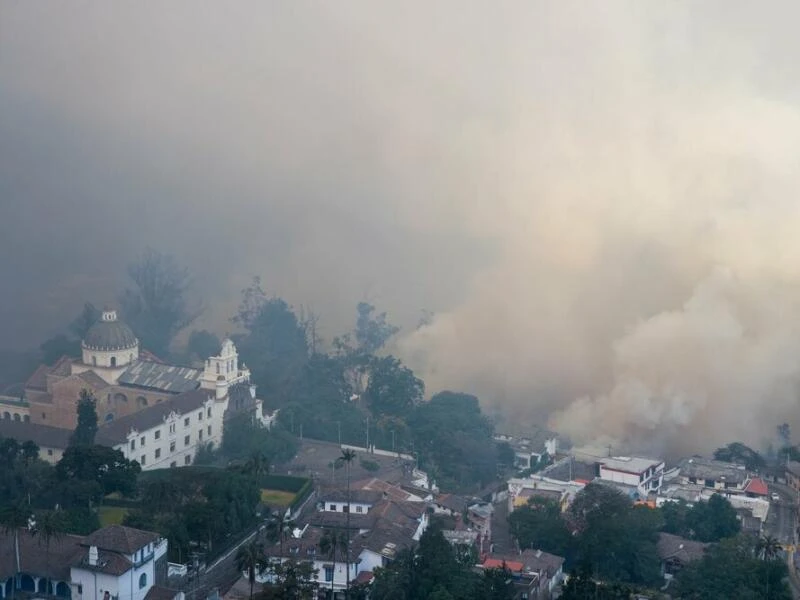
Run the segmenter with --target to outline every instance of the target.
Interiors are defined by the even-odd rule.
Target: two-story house
[[[601,480],[633,488],[640,498],[646,498],[649,494],[658,492],[662,488],[665,463],[661,460],[636,457],[610,457],[599,460],[599,476]]]

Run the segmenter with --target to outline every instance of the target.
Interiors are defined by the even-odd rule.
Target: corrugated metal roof
[[[118,382],[123,385],[175,393],[179,393],[193,390],[199,387],[202,374],[201,370],[188,367],[173,366],[147,361],[136,361],[120,375]]]

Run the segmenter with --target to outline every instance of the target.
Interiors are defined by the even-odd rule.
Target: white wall
[[[137,568],[133,569],[118,577],[81,568],[71,567],[71,581],[82,586],[83,592],[79,600],[102,600],[106,591],[112,596],[117,596],[119,600],[142,600],[155,582],[155,561],[166,554],[167,548],[167,540],[163,539],[159,545],[151,544],[152,558]],[[139,579],[142,574],[146,575],[146,586],[139,588]],[[136,555],[127,557],[134,565],[136,560]],[[144,555],[149,554],[148,550],[144,550]]]
[[[344,513],[344,507],[348,504],[347,502],[325,501],[324,504],[324,512],[337,512]],[[350,502],[350,514],[367,514],[372,506],[371,504],[355,502]]]
[[[182,414],[173,411],[161,424],[141,432],[133,430],[129,433],[126,443],[115,446],[129,459],[139,462],[143,470],[167,468],[173,466],[180,467],[192,463],[200,445],[213,442],[215,447],[219,447],[222,438],[224,406],[210,398],[202,406]],[[155,439],[157,431],[160,437]],[[188,435],[189,443],[185,443]],[[144,455],[144,464],[141,463]],[[171,449],[174,442],[174,450]]]

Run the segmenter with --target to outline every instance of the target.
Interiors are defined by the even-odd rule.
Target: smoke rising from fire
[[[112,298],[124,281],[124,264],[147,244],[172,253],[193,269],[210,309],[203,324],[224,333],[241,288],[253,274],[262,274],[267,290],[320,312],[327,340],[352,324],[356,301],[369,299],[405,327],[394,349],[425,378],[430,393],[445,388],[469,390],[510,419],[545,420],[582,443],[607,438],[635,447],[707,449],[735,438],[757,445],[797,412],[800,245],[796,232],[800,207],[800,87],[794,74],[800,51],[793,28],[800,6],[778,1],[768,9],[717,2],[542,2],[378,4],[367,2],[285,4],[180,2],[151,6],[122,1],[63,6],[8,3],[0,20],[0,238],[9,258],[0,265],[2,281],[14,283],[14,293],[0,296],[2,346],[36,343],[66,320],[87,299]],[[436,314],[429,325],[414,329],[422,308]]]

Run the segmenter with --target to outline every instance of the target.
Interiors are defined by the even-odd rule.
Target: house
[[[746,480],[743,487],[743,491],[747,497],[756,498],[765,498],[769,496],[769,489],[767,483],[762,479],[757,477],[753,477]]]
[[[680,462],[678,481],[683,484],[696,484],[713,490],[724,491],[730,494],[742,493],[749,478],[745,467],[731,463],[699,457],[690,457]]]
[[[663,483],[663,478],[665,462],[659,460],[635,457],[610,457],[598,460],[599,468],[598,474],[601,480],[635,488],[636,492],[640,498],[645,498],[651,493],[658,493]]]
[[[547,502],[552,502],[561,506],[563,500],[568,492],[561,490],[557,490],[537,488],[525,488],[520,491],[518,495],[512,498],[512,510],[522,506],[526,506],[531,500],[535,499]]]
[[[546,456],[555,457],[558,451],[558,434],[539,427],[531,427],[518,435],[500,434],[495,436],[495,441],[508,443],[514,452],[515,456],[515,467],[525,470],[533,468]]]
[[[156,533],[115,525],[103,528],[87,536],[65,535],[47,541],[37,534],[34,522],[29,527],[18,530],[20,566],[19,589],[30,594],[48,595],[71,600],[145,600],[155,584],[163,584],[166,580],[167,540]],[[0,589],[4,598],[13,593],[16,558],[13,532],[4,532],[0,538],[0,581]]]
[[[108,444],[122,452],[126,459],[138,461],[143,471],[147,470],[190,465],[200,448],[209,443],[220,446],[222,438],[225,405],[220,405],[209,391],[200,389],[183,393],[127,416],[108,422],[98,429],[98,433]]]
[[[460,516],[464,514],[470,503],[466,498],[453,494],[439,494],[431,502],[434,514],[442,514],[452,516]]]
[[[400,502],[423,502],[424,498],[401,487],[376,478],[369,478],[351,483],[351,490],[358,490],[380,492],[384,498]]]
[[[662,566],[662,573],[666,579],[670,579],[679,571],[691,562],[702,558],[708,545],[701,542],[686,539],[676,535],[665,533],[659,533],[659,538],[657,544],[657,550]]]
[[[800,462],[791,461],[786,464],[786,481],[787,485],[800,495]]]
[[[367,514],[374,505],[383,499],[383,492],[369,490],[351,489],[349,493],[349,498],[346,490],[337,488],[331,490],[319,493],[318,500],[318,510],[329,512],[351,513],[356,515]]]
[[[555,589],[564,579],[563,567],[565,559],[559,556],[547,553],[540,550],[527,550],[517,555],[489,555],[480,566],[484,569],[499,568],[507,568],[511,573],[516,592],[516,597],[521,599],[548,598],[552,596]]]
[[[565,482],[576,482],[585,485],[597,478],[599,474],[598,465],[595,461],[590,463],[578,460],[574,456],[570,454],[558,460],[551,465],[544,468],[538,475],[552,479]]]
[[[517,507],[526,503],[530,493],[525,490],[541,490],[546,493],[551,492],[550,497],[555,498],[556,492],[561,498],[561,507],[562,511],[566,509],[574,498],[577,493],[585,487],[585,483],[574,481],[563,481],[546,477],[540,474],[536,474],[527,478],[515,478],[509,479],[507,483],[508,489],[508,493],[509,513]],[[516,499],[521,495],[528,496],[521,502]]]

